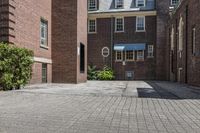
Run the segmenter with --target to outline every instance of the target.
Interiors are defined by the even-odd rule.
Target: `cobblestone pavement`
[[[200,133],[200,92],[198,88],[194,88],[189,86],[166,82],[144,82],[140,81],[128,82],[95,82],[79,85],[58,85],[54,84],[50,85],[40,85],[27,87],[28,89],[18,91],[6,92],[0,92],[0,133]],[[80,88],[84,89],[79,92]]]

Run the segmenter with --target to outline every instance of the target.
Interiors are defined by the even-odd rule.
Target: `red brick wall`
[[[32,50],[33,50],[35,58],[36,57],[45,58],[51,60],[51,0],[38,0],[30,1],[14,0],[10,0],[9,3],[10,4],[9,9],[9,31],[8,40],[10,43],[14,43],[16,46],[26,48]],[[48,49],[41,48],[40,45],[40,22],[41,18],[43,18],[48,21]],[[33,76],[31,82],[32,83],[41,83],[42,75],[40,68],[42,70],[41,63],[37,62],[34,64],[35,69],[33,69]],[[49,67],[48,82],[51,82],[51,67],[50,67]],[[51,65],[50,63],[48,66],[52,66]]]
[[[184,83],[188,83],[188,84],[200,86],[200,38],[199,31],[200,33],[200,26],[199,22],[200,20],[200,16],[198,10],[200,6],[200,2],[197,0],[190,1],[188,0],[184,0],[181,5],[176,11],[175,14],[173,14],[168,27],[171,28],[173,24],[177,35],[174,39],[175,41],[175,48],[174,55],[175,55],[174,59],[173,66],[175,72],[176,82],[178,79],[178,68],[180,67],[184,68],[183,69],[181,73],[181,77],[180,82]],[[184,40],[182,58],[180,58],[179,59],[177,49],[178,51],[178,41],[178,28],[179,24],[180,16],[183,18],[184,24]],[[196,54],[195,57],[192,53],[192,29],[195,25],[196,31]],[[186,20],[186,6],[188,6],[188,25],[187,27]],[[188,32],[186,32],[186,29],[188,29]],[[170,43],[168,45],[170,48]],[[187,55],[186,53],[187,51]],[[187,59],[187,63],[186,61]]]
[[[85,44],[87,50],[87,34],[82,33],[86,33],[87,23],[87,12],[86,7],[87,1],[85,0],[67,0],[69,1],[63,0],[55,0],[57,1],[53,1],[53,10],[52,21],[52,51],[53,67],[52,65],[53,73],[53,82],[60,83],[75,83],[83,81],[86,81],[86,73],[84,74],[78,74],[79,72],[79,59],[77,51],[78,47],[81,43]],[[82,7],[81,6],[81,5],[86,5]]]
[[[110,49],[111,49],[111,18],[98,18],[97,21],[97,33],[95,34],[88,34],[88,61],[89,65],[94,65],[98,67],[96,68],[101,68],[105,65],[111,66],[111,57],[109,56],[108,58],[104,59],[102,56],[102,48],[106,46]],[[131,43],[145,43],[148,45],[154,45],[155,48],[156,46],[156,17],[154,16],[146,16],[146,32],[138,33],[140,32],[135,32],[136,30],[136,17],[126,17],[124,18],[125,24],[125,32],[119,33],[114,33],[113,38],[113,44],[126,43],[124,44]],[[115,70],[116,79],[125,79],[125,72],[128,71],[134,71],[134,75],[135,79],[155,79],[155,65],[156,51],[154,51],[154,55],[155,55],[153,59],[147,58],[147,48],[146,46],[145,55],[145,61],[143,62],[137,62],[139,61],[131,62],[127,62],[125,67],[122,64],[122,62],[115,62],[115,53],[113,50],[113,63],[112,61],[114,72]],[[114,26],[114,20],[113,22],[113,28]]]

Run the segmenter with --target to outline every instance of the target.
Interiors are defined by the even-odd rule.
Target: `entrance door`
[[[47,83],[47,64],[42,64],[42,83]]]

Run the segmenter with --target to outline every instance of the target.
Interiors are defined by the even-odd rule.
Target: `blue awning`
[[[132,51],[145,50],[146,48],[146,44],[144,43],[136,43],[132,44],[115,44],[114,46],[114,50],[117,51],[127,51],[134,50]]]

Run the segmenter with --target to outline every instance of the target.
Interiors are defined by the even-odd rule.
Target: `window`
[[[40,28],[40,45],[43,46],[47,47],[48,45],[48,22],[45,20],[41,19]]]
[[[196,49],[196,29],[194,27],[192,30],[192,54],[195,55]]]
[[[42,64],[42,83],[47,83],[47,64]]]
[[[108,47],[104,47],[102,50],[102,56],[104,57],[108,57],[110,53],[109,50],[109,48]]]
[[[184,29],[183,25],[184,27],[182,18],[181,16],[179,23],[179,40],[178,38],[179,42],[179,46],[178,49],[180,53],[183,49],[183,27]]]
[[[171,50],[174,50],[174,27],[172,25],[171,34]]]
[[[123,51],[116,51],[116,61],[122,61],[123,59]]]
[[[137,32],[144,31],[145,31],[145,17],[143,16],[138,16],[136,19],[136,30]]]
[[[84,44],[81,43],[80,46],[80,72],[83,73],[85,72],[85,48]]]
[[[88,0],[88,10],[97,10],[97,0]]]
[[[179,2],[179,0],[171,0],[171,5],[177,5]]]
[[[144,59],[144,51],[137,51],[137,60],[139,61],[143,61]]]
[[[123,8],[124,6],[124,0],[115,0],[115,8]]]
[[[124,30],[124,18],[116,18],[115,21],[115,31],[118,32],[123,32]]]
[[[145,7],[145,0],[136,0],[136,6],[139,7]]]
[[[150,58],[154,56],[153,54],[154,50],[154,46],[152,45],[148,45],[148,57],[150,57]]]
[[[90,19],[88,23],[88,32],[91,33],[96,33],[96,19]]]
[[[126,51],[126,55],[125,53],[126,57],[126,61],[134,61],[135,57],[133,56],[135,56],[134,51]]]

